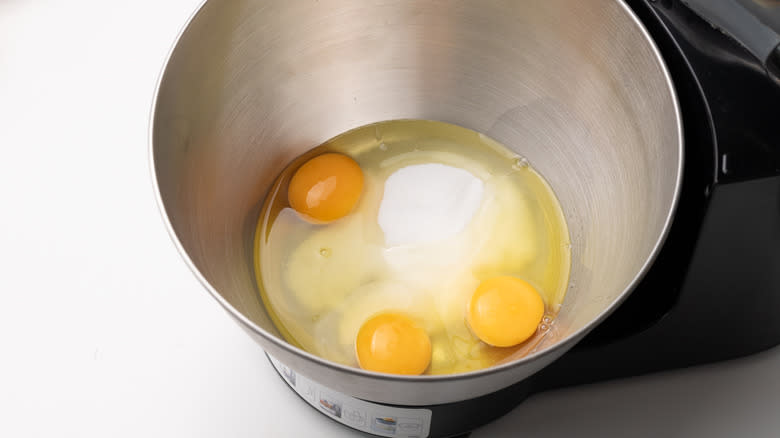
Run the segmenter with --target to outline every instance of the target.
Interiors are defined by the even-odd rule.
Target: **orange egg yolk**
[[[370,318],[359,329],[356,340],[356,352],[360,367],[367,370],[392,374],[417,375],[422,374],[427,368],[431,360],[432,345],[426,331],[408,317],[393,313],[383,313]]]
[[[468,304],[467,311],[467,321],[473,333],[484,342],[490,345],[500,347],[508,347],[516,345],[528,339],[535,333],[544,313],[544,303],[542,298],[535,288],[525,281],[511,276],[500,276],[483,281],[477,288]]]
[[[345,155],[337,153],[327,153],[315,157],[303,164],[294,174],[288,186],[288,200],[291,207],[302,215],[320,222],[329,222],[345,216],[354,208],[360,197],[363,186],[363,174],[359,165],[351,158]]]

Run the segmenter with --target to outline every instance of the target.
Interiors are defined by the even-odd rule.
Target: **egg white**
[[[364,168],[366,183],[363,197],[351,215],[327,225],[310,224],[290,209],[283,209],[269,233],[264,278],[281,285],[281,293],[268,294],[285,329],[307,350],[333,361],[355,365],[354,340],[362,323],[375,314],[387,311],[403,312],[421,322],[432,337],[433,349],[432,368],[441,369],[472,357],[478,342],[465,325],[465,306],[474,289],[486,277],[516,270],[533,259],[538,243],[533,228],[532,210],[527,201],[509,179],[492,172],[476,160],[440,151],[417,151],[413,154],[403,154],[385,162],[378,168]],[[437,240],[388,245],[378,222],[379,209],[383,208],[382,195],[386,179],[400,168],[420,163],[439,163],[467,171],[484,184],[479,205],[469,221],[455,234]],[[415,232],[405,233],[401,235],[414,236]]]

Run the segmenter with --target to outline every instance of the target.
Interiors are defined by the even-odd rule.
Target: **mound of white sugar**
[[[383,232],[386,246],[413,245],[441,241],[457,234],[465,228],[481,206],[484,189],[484,182],[466,170],[441,164],[432,163],[407,166],[396,171],[386,179],[383,198],[378,212],[378,222]]]

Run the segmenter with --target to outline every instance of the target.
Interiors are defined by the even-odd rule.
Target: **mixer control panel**
[[[429,434],[432,414],[431,410],[422,408],[402,408],[369,402],[334,391],[299,374],[273,357],[269,356],[272,364],[290,387],[306,402],[334,420],[354,429],[378,436],[397,438],[426,438]]]

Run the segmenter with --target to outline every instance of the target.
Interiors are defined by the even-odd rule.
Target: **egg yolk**
[[[487,344],[498,347],[508,347],[516,345],[528,339],[535,333],[544,313],[544,303],[540,294],[526,281],[510,276],[500,276],[483,281],[477,288],[468,304],[467,311],[467,321],[471,329],[477,337]]]
[[[353,208],[359,200],[363,186],[363,174],[359,165],[351,158],[345,155],[336,153],[327,153],[315,157],[303,164],[294,174],[288,186],[288,200],[291,207],[299,213],[307,217],[323,222],[329,222],[347,215]]]
[[[394,374],[415,375],[421,374],[428,368],[431,358],[432,348],[430,339],[425,330],[407,317],[393,313],[383,313],[370,318],[359,329],[356,340],[356,351],[359,364],[361,368],[372,371]]]

